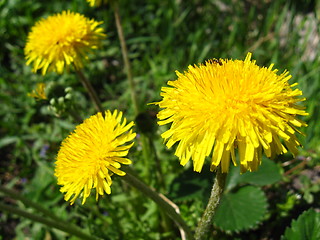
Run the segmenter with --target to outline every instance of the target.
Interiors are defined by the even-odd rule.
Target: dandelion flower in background
[[[103,32],[103,29],[99,26],[103,22],[98,22],[89,19],[78,13],[74,13],[69,11],[63,11],[63,12],[38,21],[32,28],[28,36],[26,45],[24,50],[27,62],[27,66],[32,63],[34,73],[41,68],[43,75],[50,71],[61,73],[72,64],[78,69],[82,68],[88,56],[87,55],[94,49],[98,48],[101,44],[102,39],[106,36]]]
[[[106,110],[104,118],[101,113],[92,116],[76,127],[75,131],[68,136],[62,143],[57,156],[55,174],[58,180],[58,184],[63,186],[59,190],[65,194],[65,200],[70,201],[72,205],[78,196],[82,197],[82,205],[90,194],[92,188],[96,188],[96,199],[105,193],[110,194],[112,181],[111,176],[113,173],[122,176],[126,173],[120,170],[121,164],[131,164],[131,160],[125,157],[134,143],[126,144],[134,139],[136,135],[130,128],[135,124],[132,122],[126,124],[126,119],[122,120],[122,113],[116,110],[112,113]]]
[[[302,133],[296,128],[307,125],[295,117],[299,115],[308,115],[297,102],[306,100],[298,97],[303,93],[298,89],[293,89],[297,84],[289,84],[288,81],[291,77],[286,70],[279,76],[272,63],[268,68],[257,66],[251,58],[252,53],[248,53],[244,61],[240,60],[209,60],[204,64],[189,66],[188,71],[181,73],[177,72],[178,80],[168,82],[169,87],[163,87],[161,95],[163,99],[157,103],[162,109],[158,114],[159,125],[171,123],[170,129],[162,134],[168,148],[178,143],[175,155],[179,158],[182,165],[186,164],[191,157],[195,171],[201,172],[206,157],[212,153],[211,164],[212,171],[220,165],[222,172],[228,172],[230,161],[237,165],[235,149],[238,149],[241,172],[256,171],[261,162],[262,152],[269,158],[279,154],[286,153],[287,149],[295,155],[300,144],[296,137],[295,132]]]
[[[94,7],[94,6],[98,7],[102,5],[100,4],[107,3],[107,0],[87,0],[88,4],[89,2],[90,7]]]
[[[35,90],[34,90],[30,93],[28,93],[28,96],[32,97],[36,99],[42,100],[46,100],[47,98],[47,97],[45,93],[45,84],[43,83],[37,83],[37,86]]]

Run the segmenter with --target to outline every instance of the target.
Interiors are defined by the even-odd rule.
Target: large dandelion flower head
[[[104,117],[101,113],[92,116],[76,127],[75,131],[68,136],[62,143],[57,156],[55,174],[58,180],[58,184],[63,186],[59,190],[65,194],[65,201],[70,200],[72,205],[77,197],[82,193],[82,204],[84,204],[92,188],[96,188],[96,199],[105,193],[110,194],[111,190],[110,187],[112,183],[111,176],[113,173],[122,176],[126,173],[120,170],[121,164],[131,164],[131,160],[125,157],[134,143],[126,144],[134,139],[136,135],[130,128],[135,124],[132,122],[126,124],[126,119],[122,120],[122,113],[116,110],[112,113],[106,110]]]
[[[67,11],[63,11],[63,12],[38,21],[32,29],[28,36],[26,45],[24,50],[27,62],[27,65],[33,63],[33,71],[35,72],[41,68],[43,75],[50,71],[61,73],[72,64],[78,69],[82,68],[85,62],[88,58],[88,54],[94,49],[98,48],[101,44],[102,39],[106,36],[103,31],[103,30],[99,25],[103,23],[91,20],[80,14]]]
[[[168,82],[169,87],[163,87],[161,95],[163,99],[157,103],[162,109],[158,114],[160,125],[171,123],[170,129],[162,134],[168,148],[178,143],[175,153],[179,158],[182,165],[186,164],[191,157],[195,171],[200,172],[207,156],[211,155],[211,171],[215,170],[220,165],[222,172],[228,172],[230,161],[235,165],[240,162],[241,172],[257,170],[261,162],[262,151],[270,157],[290,151],[297,155],[297,148],[300,144],[296,137],[295,132],[302,133],[296,128],[307,125],[295,117],[299,115],[308,115],[297,102],[306,100],[298,97],[303,93],[298,89],[294,89],[296,84],[289,85],[288,81],[291,77],[287,71],[278,75],[272,64],[267,68],[257,66],[254,60],[251,60],[251,53],[248,54],[244,61],[240,60],[210,60],[203,64],[191,66],[183,74],[177,72],[178,80]],[[238,161],[236,157],[235,148],[238,152]]]

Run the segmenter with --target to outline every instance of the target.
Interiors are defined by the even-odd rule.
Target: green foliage
[[[298,240],[302,239],[309,240],[315,240],[320,239],[320,230],[319,232],[320,224],[320,213],[315,211],[314,209],[308,209],[310,210],[304,212],[299,216],[297,220],[293,220],[290,227],[287,228],[284,235],[281,239],[284,240]]]
[[[265,157],[263,157],[261,166],[259,167],[258,171],[254,172],[247,172],[243,174],[239,174],[239,168],[237,167],[232,167],[230,168],[230,172],[228,176],[226,187],[226,191],[230,191],[233,188],[238,184],[252,184],[257,186],[261,186],[273,184],[277,182],[282,179],[281,172],[281,168],[273,161]]]
[[[187,201],[199,199],[204,199],[205,203],[207,201],[212,185],[213,177],[213,173],[208,170],[210,166],[205,166],[201,174],[195,172],[190,168],[177,176],[172,182],[170,189],[170,193],[169,198],[178,201]]]
[[[225,194],[223,197],[215,215],[214,220],[215,225],[224,231],[231,233],[256,228],[261,221],[265,219],[267,204],[267,199],[264,192],[260,188],[252,186],[245,186],[248,184],[259,186],[271,185],[281,180],[282,177],[280,173],[281,169],[277,164],[267,158],[263,158],[262,164],[256,172],[249,172],[239,175],[239,167],[232,167],[228,176],[225,190]]]
[[[306,211],[289,227],[291,220],[309,208],[319,209],[319,181],[320,147],[320,110],[320,93],[319,18],[319,4],[312,1],[219,1],[203,0],[181,1],[128,1],[119,1],[122,21],[139,98],[139,104],[144,113],[136,117],[131,106],[130,93],[123,67],[123,62],[112,9],[109,5],[97,8],[90,8],[85,0],[57,1],[46,1],[0,0],[0,34],[2,41],[0,48],[0,183],[10,189],[14,189],[28,199],[39,204],[70,224],[78,226],[92,235],[105,239],[181,239],[180,234],[173,222],[167,219],[155,204],[118,178],[114,179],[111,195],[105,196],[96,203],[93,192],[84,206],[78,200],[72,207],[65,202],[54,177],[54,162],[60,143],[77,124],[95,112],[87,94],[72,72],[59,75],[53,73],[43,76],[31,72],[31,68],[25,65],[23,50],[28,32],[38,19],[69,9],[103,22],[107,35],[102,48],[90,56],[90,62],[83,71],[96,89],[104,108],[123,110],[129,121],[137,119],[137,131],[147,134],[149,139],[139,136],[130,157],[133,161],[132,167],[144,181],[167,196],[178,205],[182,216],[190,227],[194,229],[207,203],[214,177],[206,165],[200,174],[192,171],[192,166],[181,167],[172,150],[167,150],[159,136],[166,127],[158,128],[155,122],[156,108],[146,104],[160,100],[160,90],[167,81],[176,79],[175,70],[182,72],[191,64],[198,63],[210,58],[243,58],[249,50],[260,66],[274,63],[280,72],[287,68],[292,76],[291,83],[298,82],[307,100],[306,105],[309,116],[302,118],[310,125],[302,130],[307,137],[299,136],[304,147],[294,159],[289,155],[270,161],[264,157],[259,172],[239,174],[239,168],[231,168],[224,196],[214,222],[218,239],[278,239],[285,232],[283,239],[311,239],[319,227],[319,215],[313,211]],[[77,239],[61,231],[4,211],[0,216],[0,239]],[[27,96],[35,87],[37,82],[45,82],[48,99],[37,101]],[[1,194],[0,201],[36,214],[36,209]],[[153,141],[147,152],[142,149],[142,141]],[[156,148],[156,154],[150,154],[152,148]],[[150,159],[146,160],[144,156],[149,154]]]
[[[244,174],[241,174],[238,180],[239,183],[246,183],[255,185],[260,186],[270,185],[275,183],[281,180],[282,176],[281,175],[281,167],[278,165],[273,161],[265,157],[262,158],[262,163],[258,170],[259,171],[252,172],[248,172]]]
[[[267,200],[265,195],[263,191],[257,187],[251,186],[247,186],[241,188],[237,191],[233,193],[229,192],[224,195],[214,217],[214,224],[219,228],[224,231],[231,232],[237,232],[250,229],[256,228],[258,224],[262,221],[266,213],[267,204]]]

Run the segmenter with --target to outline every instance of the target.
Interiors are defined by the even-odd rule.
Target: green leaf
[[[227,176],[226,184],[225,189],[225,193],[230,191],[237,186],[240,182],[240,178],[241,176],[239,166],[238,167],[230,166],[229,172]]]
[[[19,138],[16,136],[8,136],[6,137],[5,137],[1,139],[0,140],[0,148],[1,148],[10,144],[15,143],[19,141]]]
[[[312,209],[308,209],[310,210],[306,211],[299,216],[297,220],[293,220],[290,228],[288,227],[286,228],[284,236],[282,236],[281,240],[298,240],[302,239],[307,240],[316,240],[320,239],[320,213],[316,212]]]
[[[248,183],[253,184],[258,186],[262,186],[276,183],[277,182],[282,178],[281,172],[281,168],[273,161],[265,157],[263,157],[261,166],[259,167],[258,171],[245,173],[240,176],[239,181],[241,183]]]
[[[230,173],[227,180],[226,190],[229,191],[237,185],[242,183],[247,184],[247,183],[259,186],[262,186],[276,183],[277,182],[282,178],[281,172],[281,168],[273,161],[265,157],[263,157],[261,166],[259,167],[257,171],[253,172],[247,172],[243,174],[238,173],[240,172],[239,167],[231,167],[230,169]]]
[[[218,207],[214,217],[214,224],[219,228],[224,231],[237,232],[242,230],[246,230],[255,227],[261,222],[265,215],[267,207],[267,200],[265,195],[263,191],[257,187],[251,186],[247,186],[239,189],[237,192],[233,193],[230,192],[224,195],[219,206]]]

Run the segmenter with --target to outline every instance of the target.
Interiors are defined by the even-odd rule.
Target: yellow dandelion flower
[[[250,60],[252,53],[248,53],[244,61],[240,60],[210,60],[203,64],[190,66],[184,74],[177,72],[178,80],[168,82],[169,87],[163,87],[161,95],[164,99],[157,103],[162,109],[158,115],[160,125],[172,123],[170,129],[162,134],[168,148],[172,147],[176,142],[178,144],[175,154],[180,160],[183,166],[192,158],[195,171],[200,172],[203,166],[206,157],[212,153],[211,167],[212,171],[220,165],[223,172],[228,172],[230,160],[237,165],[235,149],[238,148],[240,166],[241,172],[257,170],[261,162],[262,150],[269,157],[284,153],[288,150],[297,155],[297,148],[300,144],[296,137],[295,132],[302,133],[296,128],[307,125],[300,120],[296,119],[296,115],[308,115],[298,103],[306,99],[297,97],[303,94],[299,89],[293,89],[297,84],[290,85],[288,81],[292,76],[286,71],[278,75],[272,64],[267,68],[257,66],[254,60]]]
[[[33,71],[35,72],[41,68],[43,75],[50,71],[61,73],[72,63],[77,68],[81,69],[88,58],[87,54],[101,45],[101,40],[106,36],[103,32],[103,29],[99,26],[103,22],[98,22],[89,19],[78,13],[73,13],[69,11],[63,11],[62,13],[50,16],[46,19],[42,19],[33,26],[31,31],[28,36],[25,48],[25,54],[27,62],[27,65],[33,63]]]
[[[62,143],[57,156],[55,174],[58,180],[58,184],[63,186],[59,190],[65,194],[65,201],[70,201],[72,205],[77,197],[82,193],[82,204],[84,204],[92,188],[96,188],[96,199],[105,193],[110,194],[112,181],[111,176],[113,173],[122,176],[126,173],[120,170],[121,164],[131,164],[131,160],[125,157],[134,143],[124,145],[135,138],[136,134],[128,130],[135,124],[132,122],[126,124],[126,119],[122,120],[122,113],[116,110],[112,113],[106,110],[104,118],[101,113],[92,116],[76,127],[75,131],[68,136]]]
[[[47,98],[47,97],[45,93],[45,84],[43,83],[37,83],[36,89],[34,90],[30,93],[28,93],[28,96],[32,97],[36,99],[37,99],[41,100],[39,99],[46,100]]]
[[[107,3],[107,0],[87,0],[87,1],[91,7],[97,6],[98,7],[102,5],[103,4]]]

